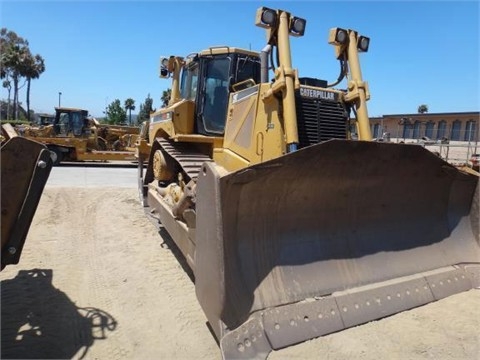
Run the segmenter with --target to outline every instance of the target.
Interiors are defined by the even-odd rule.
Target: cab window
[[[221,58],[213,58],[208,61],[206,65],[206,76],[204,86],[204,92],[203,117],[205,129],[206,131],[214,133],[222,134],[225,126],[226,116],[229,94],[230,57],[223,57]]]
[[[180,87],[181,97],[183,99],[195,101],[197,91],[198,75],[198,65],[199,64],[195,63],[183,69],[182,74]]]

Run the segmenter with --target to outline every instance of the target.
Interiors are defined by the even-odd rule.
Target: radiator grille
[[[299,147],[301,148],[319,143],[320,142],[332,139],[346,139],[347,133],[348,115],[343,103],[319,99],[314,99],[302,97],[297,93],[296,96],[296,107],[299,141]]]

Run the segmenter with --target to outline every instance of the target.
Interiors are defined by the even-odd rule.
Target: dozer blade
[[[224,358],[265,358],[270,351],[406,310],[479,286],[480,260],[478,202],[478,177],[460,171],[422,147],[415,145],[336,140],[331,140],[237,172],[223,175],[214,164],[205,164],[198,180],[195,272],[197,296],[220,343]]]
[[[16,136],[6,141],[1,148],[1,269],[10,264],[17,264],[19,260],[29,228],[51,169],[52,163],[50,152],[44,145],[28,139]]]

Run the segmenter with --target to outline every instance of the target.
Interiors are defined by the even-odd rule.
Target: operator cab
[[[45,126],[52,125],[54,122],[55,117],[54,115],[46,114],[39,114],[38,116],[37,125],[41,126]]]
[[[71,134],[76,137],[80,136],[84,133],[85,120],[88,115],[88,111],[86,110],[66,108],[56,108],[56,113],[54,123],[54,130],[56,135],[64,136],[68,136]]]
[[[233,85],[251,78],[256,85],[260,82],[260,59],[257,53],[251,51],[226,47],[216,47],[191,56],[182,71],[180,87],[181,98],[195,101],[195,124],[197,133],[205,135],[223,135],[224,131],[230,94]]]

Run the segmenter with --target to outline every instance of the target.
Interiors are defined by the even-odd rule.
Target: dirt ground
[[[20,263],[1,272],[1,358],[140,359],[221,359],[219,348],[206,323],[206,319],[196,299],[193,282],[177,260],[178,252],[163,240],[152,223],[147,219],[137,199],[137,190],[132,188],[71,188],[47,186],[31,227]],[[416,309],[271,353],[268,359],[480,359],[480,290],[471,290]]]

